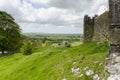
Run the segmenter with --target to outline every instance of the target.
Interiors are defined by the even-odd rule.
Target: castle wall
[[[85,15],[84,20],[84,42],[91,42],[93,38],[94,28],[94,19],[89,17],[88,15]]]
[[[109,0],[109,8],[110,12],[109,10],[110,14],[110,24],[109,29],[110,43],[110,55],[113,55],[115,53],[120,53],[120,49],[116,47],[120,47],[120,0]]]
[[[109,6],[110,10],[110,28],[109,26],[110,32],[110,44],[117,44],[115,45],[120,44],[120,0],[109,0],[109,4],[110,8]]]
[[[101,42],[108,40],[108,36],[109,37],[109,41],[111,45],[115,45],[116,44],[117,46],[120,45],[120,35],[119,37],[120,33],[120,0],[109,0],[109,10],[111,11],[107,12],[106,12],[101,15],[97,17],[96,16],[92,18],[90,18],[87,14],[84,18],[84,42],[96,41]]]
[[[109,10],[110,16],[110,20],[109,33],[110,39],[109,43],[110,41],[109,45],[110,43],[109,54],[109,58],[108,56],[106,63],[107,61],[106,70],[108,72],[109,76],[108,75],[108,80],[120,80],[120,0],[109,0],[109,8],[110,12]]]
[[[84,42],[89,42],[94,41],[101,42],[108,41],[109,26],[109,12],[106,11],[106,12],[99,16],[95,15],[95,16],[91,18],[87,15],[84,17]]]
[[[105,68],[109,75],[108,74],[108,79],[106,80],[120,80],[120,0],[109,0],[109,12],[106,12],[101,15],[97,17],[95,16],[92,20],[89,18],[88,20],[86,15],[85,17],[84,20],[84,41],[88,40],[90,41],[95,40],[93,41],[101,42],[106,41],[104,40],[108,39],[108,35],[109,37],[109,56],[106,60],[106,68]],[[88,23],[91,21],[94,21],[92,23],[92,25]],[[93,33],[90,31],[94,31]],[[92,35],[89,37],[87,36]]]
[[[106,11],[106,12],[101,15],[97,17],[95,17],[94,24],[94,34],[93,41],[101,42],[108,41],[108,35],[109,31],[108,33],[109,29],[109,12]]]

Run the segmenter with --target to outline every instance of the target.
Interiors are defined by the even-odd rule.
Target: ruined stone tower
[[[106,69],[109,75],[108,80],[120,80],[120,0],[109,0],[109,8],[110,12],[109,10],[110,19],[109,34],[110,40],[109,44],[110,42],[109,57],[108,59],[107,57],[107,62],[106,60],[107,64]]]
[[[120,0],[109,0],[109,8],[110,12],[109,10],[110,20],[109,32],[110,36],[110,54],[113,53],[120,53]]]
[[[92,41],[94,32],[94,18],[91,18],[87,15],[85,15],[84,18],[84,42],[88,42]]]

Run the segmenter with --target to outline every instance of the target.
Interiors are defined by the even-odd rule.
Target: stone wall
[[[109,0],[110,16],[110,28],[109,26],[110,34],[110,44],[117,44],[115,45],[120,44],[120,35],[119,37],[120,33],[120,0]]]
[[[95,15],[95,16],[91,18],[87,15],[85,15],[84,20],[84,42],[89,42],[93,41],[102,42],[108,40],[108,33],[109,29],[108,31],[109,27],[109,14],[110,13],[107,12],[103,13],[103,14],[99,16]]]
[[[94,30],[93,41],[101,42],[108,41],[108,36],[109,22],[109,13],[107,11],[101,15],[97,17],[95,17],[94,24]]]
[[[109,0],[109,12],[105,12],[105,13],[97,17],[95,16],[93,19],[93,20],[89,18],[87,18],[88,16],[85,16],[84,21],[84,41],[88,40],[90,41],[94,40],[95,41],[101,42],[105,41],[108,36],[109,36],[109,55],[107,59],[106,60],[106,71],[109,75],[108,74],[108,79],[106,80],[120,80],[120,0]],[[89,22],[91,22],[92,20],[92,25],[87,22],[91,21]],[[89,37],[87,36],[92,35]],[[91,32],[92,30],[93,32],[93,33]],[[88,28],[90,29],[87,29]]]
[[[120,0],[109,0],[109,8],[110,12],[109,10],[110,16],[110,23],[109,30],[110,42],[109,57],[108,56],[106,63],[107,61],[106,70],[107,71],[109,75],[108,80],[120,80]]]
[[[92,41],[93,37],[94,29],[94,18],[91,18],[87,15],[85,15],[84,20],[84,42],[88,42]]]

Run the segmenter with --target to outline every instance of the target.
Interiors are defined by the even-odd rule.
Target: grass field
[[[44,47],[37,50],[35,50],[33,54],[28,56],[22,55],[22,53],[14,54],[14,55],[2,58],[0,58],[0,80],[66,80],[92,80],[93,75],[95,74],[99,74],[101,77],[101,78],[105,77],[104,73],[105,59],[107,55],[108,51],[108,46],[105,44],[101,44],[97,45],[96,43],[89,43],[85,44],[81,44],[81,45],[69,48],[65,47]],[[86,67],[90,68],[89,69],[94,71],[94,74],[90,76],[86,76],[84,68]],[[80,73],[78,74],[76,74],[70,70],[73,68],[76,68],[76,67],[80,69]],[[82,74],[84,76],[79,76]]]

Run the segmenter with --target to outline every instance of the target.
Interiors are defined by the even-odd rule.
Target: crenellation
[[[100,16],[96,15],[95,16],[91,18],[87,15],[85,15],[84,20],[84,42],[96,41],[103,42],[101,41],[106,41],[108,37],[108,33],[109,23],[109,14],[107,11],[101,15]]]

